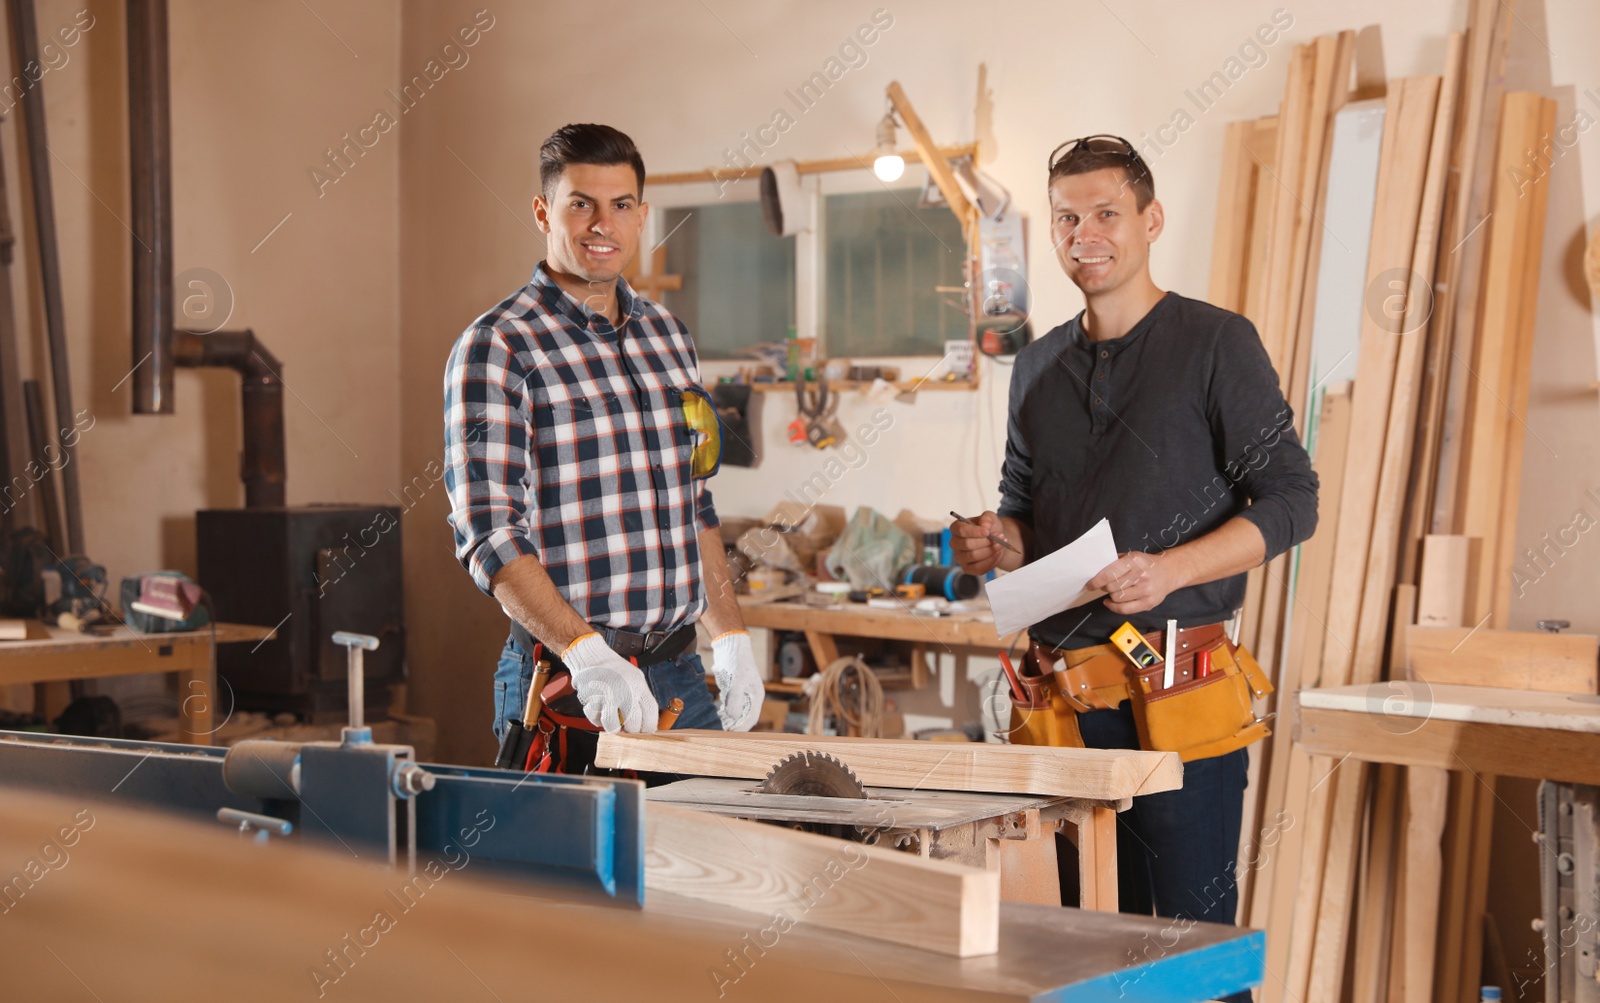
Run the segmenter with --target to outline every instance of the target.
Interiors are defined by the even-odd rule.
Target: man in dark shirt
[[[1000,511],[952,528],[954,551],[966,571],[1013,570],[1070,542],[1107,517],[1121,555],[1089,584],[1109,594],[1032,626],[1032,639],[1060,652],[1103,644],[1127,620],[1149,636],[1174,620],[1180,629],[1229,621],[1243,603],[1245,572],[1309,537],[1316,524],[1317,484],[1271,364],[1251,322],[1236,314],[1157,288],[1149,272],[1149,247],[1161,234],[1165,219],[1148,168],[1129,144],[1115,137],[1089,137],[1052,156],[1049,177],[1052,239],[1061,268],[1085,296],[1086,310],[1018,353],[1012,377]],[[1183,790],[1138,799],[1118,829],[1123,910],[1232,923],[1236,912],[1235,866],[1248,752],[1243,749],[1186,764]],[[1133,713],[1126,702],[1116,709],[1078,714],[1081,736],[1089,747],[1136,748],[1139,744]],[[992,544],[990,532],[1018,545],[1021,555]]]

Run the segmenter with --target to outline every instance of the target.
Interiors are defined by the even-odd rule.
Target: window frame
[[[831,357],[823,328],[826,315],[826,268],[824,259],[823,200],[829,195],[880,191],[920,190],[929,183],[926,166],[908,159],[904,176],[892,184],[879,181],[869,168],[801,175],[799,179],[806,221],[795,237],[795,325],[798,338],[814,338],[820,356]],[[669,236],[665,224],[666,210],[716,204],[721,201],[754,202],[759,200],[758,171],[754,170],[742,180],[720,184],[712,182],[663,183],[647,191],[645,201],[651,205],[639,254],[640,270],[647,274],[653,264],[653,251]],[[896,364],[902,369],[902,382],[914,381],[930,372],[943,362],[944,355],[882,356],[849,356],[854,362]],[[738,360],[702,360],[705,365],[724,367]],[[959,386],[975,389],[979,382],[976,369],[970,379]],[[967,247],[960,249],[965,260]]]

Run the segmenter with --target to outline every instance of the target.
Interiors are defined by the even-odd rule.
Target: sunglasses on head
[[[1130,166],[1136,169],[1140,175],[1147,176],[1149,172],[1146,164],[1131,143],[1124,138],[1109,134],[1099,134],[1068,141],[1058,146],[1051,154],[1048,160],[1048,167],[1052,173],[1063,162],[1081,149],[1087,152],[1116,154],[1127,158]]]

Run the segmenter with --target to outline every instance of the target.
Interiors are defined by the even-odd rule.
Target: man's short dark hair
[[[645,166],[639,151],[629,136],[613,127],[597,124],[569,124],[558,129],[545,140],[540,149],[540,177],[542,194],[547,200],[551,198],[565,168],[571,164],[612,165],[627,165],[633,167],[639,185],[637,194],[642,200],[645,178]]]
[[[1116,169],[1123,172],[1126,187],[1131,188],[1135,196],[1137,209],[1141,214],[1155,198],[1153,178],[1148,166],[1130,143],[1120,137],[1101,135],[1071,141],[1056,150],[1050,158],[1047,187],[1060,177],[1090,173],[1105,169]]]

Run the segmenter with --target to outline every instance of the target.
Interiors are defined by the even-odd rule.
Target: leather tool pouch
[[[1163,663],[1141,671],[1128,665],[1131,701],[1143,749],[1178,752],[1185,762],[1218,756],[1238,749],[1271,734],[1266,722],[1254,717],[1252,701],[1274,691],[1263,670],[1246,649],[1231,644],[1219,630],[1216,637],[1189,645],[1175,657],[1174,683],[1169,689],[1162,686],[1166,667]],[[1202,650],[1210,651],[1211,670],[1205,678],[1194,678],[1196,654]]]
[[[1084,748],[1078,725],[1076,707],[1060,693],[1047,666],[1031,651],[1026,655],[1020,680],[1029,699],[1021,702],[1012,697],[1010,743],[1020,745]]]

